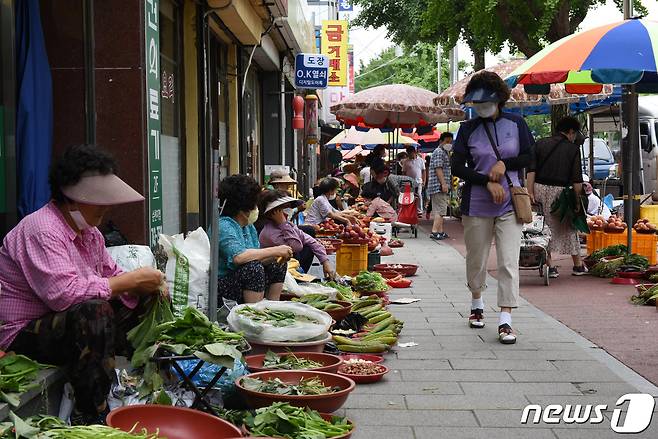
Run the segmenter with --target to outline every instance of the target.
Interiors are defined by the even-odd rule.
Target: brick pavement
[[[395,250],[395,256],[385,258],[385,262],[416,263],[421,267],[410,289],[392,290],[391,297],[417,297],[422,301],[407,305],[391,305],[392,311],[406,323],[399,342],[417,342],[418,346],[405,348],[397,347],[386,358],[385,364],[392,370],[381,383],[357,386],[340,413],[348,416],[358,425],[353,439],[394,438],[451,438],[591,438],[601,439],[618,436],[609,428],[610,410],[605,413],[606,421],[598,425],[575,426],[562,423],[525,426],[520,423],[522,409],[528,404],[607,404],[612,409],[618,397],[626,393],[647,392],[658,397],[658,389],[593,344],[522,299],[520,308],[513,313],[513,323],[520,337],[516,345],[504,346],[497,341],[497,314],[495,306],[495,279],[489,278],[489,290],[484,294],[487,326],[482,330],[468,329],[466,320],[470,306],[470,296],[465,286],[464,258],[451,246],[429,240],[423,232],[418,239],[406,238],[404,248]],[[658,438],[658,414],[647,431],[628,437]]]

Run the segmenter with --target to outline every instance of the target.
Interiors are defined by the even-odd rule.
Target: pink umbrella
[[[455,108],[444,110],[436,107],[434,103],[437,94],[421,88],[402,84],[393,84],[369,88],[351,96],[331,107],[331,112],[336,115],[337,119],[348,125],[356,126],[360,123],[372,128],[392,127],[397,128],[407,128],[464,119],[464,113],[461,109]]]
[[[591,94],[585,95],[571,94],[566,91],[564,84],[551,84],[550,93],[547,95],[535,95],[526,93],[523,85],[518,85],[511,90],[511,96],[505,107],[525,107],[534,106],[542,104],[544,99],[549,105],[554,104],[566,104],[580,101],[583,96],[588,100],[601,100],[613,93],[613,89],[612,85],[604,85],[602,92],[599,94]],[[434,100],[435,104],[445,110],[450,109],[459,108],[465,92],[466,87],[473,75],[479,72],[474,72],[451,86],[438,95]],[[527,60],[523,59],[514,59],[508,62],[503,63],[484,69],[498,74],[503,80]]]

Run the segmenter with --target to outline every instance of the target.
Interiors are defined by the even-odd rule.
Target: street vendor
[[[261,247],[265,248],[286,245],[290,247],[294,253],[294,257],[298,260],[302,269],[307,273],[313,263],[313,258],[317,257],[322,266],[326,277],[332,279],[335,275],[335,270],[329,261],[324,246],[314,238],[293,224],[289,220],[293,208],[298,204],[298,200],[288,196],[283,191],[266,191],[261,194],[259,205],[259,209],[266,220],[259,236]]]
[[[121,271],[105,249],[103,236],[98,229],[106,213],[112,206],[143,201],[143,197],[115,175],[116,167],[112,157],[94,146],[83,145],[68,148],[52,165],[49,178],[52,199],[48,204],[23,219],[5,238],[0,251],[0,348],[22,354],[45,364],[66,365],[75,396],[75,406],[71,421],[76,424],[102,423],[108,411],[106,400],[115,375],[114,355],[127,348],[125,333],[138,323],[140,298],[158,293],[165,276],[154,268],[143,268],[127,273]]]
[[[330,218],[339,223],[344,224],[357,223],[357,219],[350,215],[339,211],[331,205],[330,201],[335,199],[340,184],[337,178],[329,177],[322,179],[317,188],[317,195],[311,206],[308,210],[306,216],[306,223],[316,225],[321,223],[328,218]]]
[[[253,178],[244,175],[232,175],[222,180],[219,186],[219,199],[224,205],[219,222],[219,254],[218,287],[219,307],[225,299],[241,303],[254,303],[266,298],[270,300],[279,300],[287,270],[287,262],[293,255],[292,249],[286,244],[268,248],[260,248],[258,234],[254,225],[259,216],[257,201],[262,188]]]
[[[368,210],[367,208],[366,216],[374,218],[379,216],[388,222],[392,223],[397,221],[397,214],[391,205],[385,201],[376,193],[367,189],[362,192],[362,197],[369,201]]]

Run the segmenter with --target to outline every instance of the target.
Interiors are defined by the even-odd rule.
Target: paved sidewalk
[[[391,305],[392,311],[406,322],[400,342],[417,342],[418,346],[405,348],[397,347],[386,358],[385,364],[392,370],[381,383],[358,386],[349,398],[343,412],[357,424],[354,439],[459,438],[597,438],[618,437],[610,428],[611,413],[617,399],[625,393],[649,393],[658,397],[657,388],[594,345],[522,299],[520,308],[513,313],[513,324],[520,337],[516,345],[504,346],[497,341],[498,314],[495,307],[495,279],[489,278],[489,290],[484,294],[487,326],[479,331],[467,327],[470,297],[466,286],[464,258],[449,245],[433,242],[420,232],[418,240],[404,236],[405,248],[395,249],[395,256],[385,258],[385,262],[416,263],[421,267],[410,289],[392,290],[391,297],[417,297],[422,301],[407,305]],[[527,404],[607,404],[606,421],[597,425],[540,424],[526,427],[519,422],[523,409]],[[649,429],[640,434],[626,437],[658,438],[658,414]]]

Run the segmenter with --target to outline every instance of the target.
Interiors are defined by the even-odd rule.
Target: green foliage
[[[433,91],[437,91],[437,69],[436,46],[428,43],[418,43],[412,46],[403,45],[403,55],[397,58],[394,47],[386,49],[377,57],[371,60],[367,65],[361,64],[355,82],[355,88],[357,92],[374,86],[398,83],[412,85]],[[449,86],[449,68],[447,59],[442,57],[441,68],[442,90]],[[464,68],[467,63],[461,62],[459,68]]]

